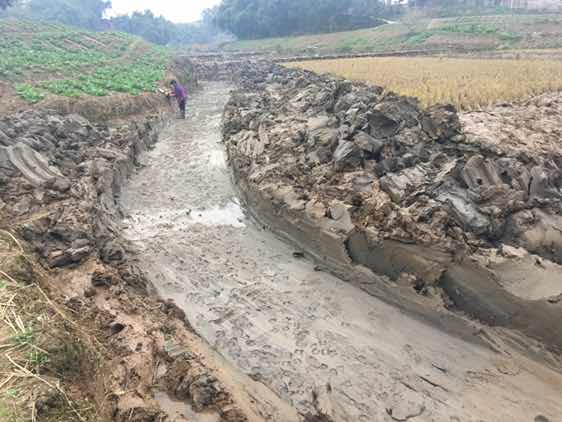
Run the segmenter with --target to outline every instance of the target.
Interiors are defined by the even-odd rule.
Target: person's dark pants
[[[182,118],[185,118],[186,116],[186,99],[181,99],[183,100],[180,100],[178,104],[179,104],[180,113]]]

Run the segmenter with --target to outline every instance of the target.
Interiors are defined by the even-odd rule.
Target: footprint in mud
[[[504,375],[513,376],[519,375],[521,371],[521,367],[516,363],[511,360],[505,359],[494,361],[494,365],[498,371],[500,373]]]
[[[363,364],[367,364],[368,363],[368,359],[363,355],[357,355],[355,358],[357,361]]]
[[[422,363],[424,361],[421,357],[414,349],[410,344],[406,344],[402,348],[411,361],[418,365]]]
[[[389,403],[385,406],[387,414],[395,421],[404,421],[413,420],[418,417],[419,417],[425,412],[426,408],[423,398],[421,395],[410,390],[407,394],[394,394]]]
[[[297,346],[302,346],[306,345],[306,341],[309,337],[310,335],[310,331],[306,330],[301,330],[296,333],[295,340]]]
[[[319,369],[322,365],[322,363],[315,357],[311,355],[307,355],[306,358],[306,365],[316,369]]]
[[[499,376],[494,371],[486,369],[479,371],[474,371],[470,370],[465,372],[465,380],[466,384],[471,385],[485,384],[492,383]]]

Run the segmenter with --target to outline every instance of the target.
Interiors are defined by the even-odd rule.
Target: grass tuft
[[[87,379],[87,373],[84,368],[96,361],[95,353],[90,352],[84,343],[81,333],[75,331],[67,318],[45,294],[39,285],[32,267],[29,263],[21,245],[14,236],[8,232],[0,231],[0,420],[8,422],[38,421],[51,422],[92,422],[98,420],[94,406],[84,397],[71,396],[65,387],[66,382]]]

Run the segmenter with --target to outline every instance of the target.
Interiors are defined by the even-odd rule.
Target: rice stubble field
[[[365,81],[401,94],[418,98],[423,106],[447,103],[453,104],[460,110],[473,110],[503,102],[510,102],[562,89],[562,61],[550,60],[463,59],[459,58],[418,57],[390,57],[386,58],[360,58],[296,62],[288,65],[320,73],[330,73],[349,79]]]

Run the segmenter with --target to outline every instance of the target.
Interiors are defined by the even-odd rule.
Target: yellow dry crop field
[[[500,102],[507,102],[551,91],[562,89],[562,61],[548,60],[459,59],[446,58],[357,58],[349,59],[310,61],[289,64],[289,66],[303,68],[319,73],[332,73],[348,79],[362,80],[401,94],[418,98],[424,106],[446,103],[452,103],[462,110],[476,109]]]

